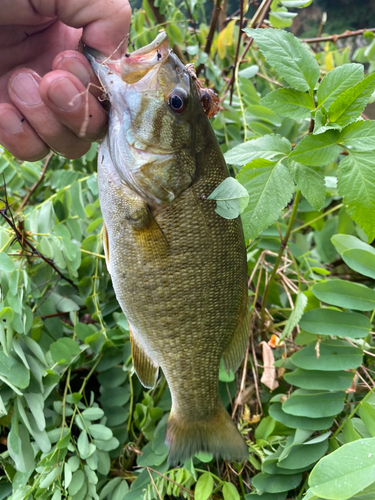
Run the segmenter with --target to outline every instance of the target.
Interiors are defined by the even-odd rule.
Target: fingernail
[[[57,67],[58,70],[60,68],[73,74],[81,81],[84,86],[87,86],[90,82],[90,76],[88,71],[86,67],[76,58],[72,57],[68,57],[61,60]]]
[[[12,135],[22,132],[22,122],[20,117],[10,109],[5,109],[0,115],[0,127],[4,129],[7,134]]]
[[[62,111],[71,112],[76,110],[80,107],[82,103],[82,99],[76,86],[67,78],[60,78],[51,84],[48,91],[48,96],[51,101]]]
[[[36,105],[42,102],[40,97],[39,90],[39,84],[33,76],[29,73],[18,73],[12,81],[11,86],[12,89],[20,100],[24,103],[28,105]]]

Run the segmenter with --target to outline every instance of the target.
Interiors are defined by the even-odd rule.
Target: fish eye
[[[170,94],[168,100],[168,104],[174,112],[180,114],[184,112],[186,108],[188,100],[188,96],[186,91],[184,89],[180,88],[175,88]]]

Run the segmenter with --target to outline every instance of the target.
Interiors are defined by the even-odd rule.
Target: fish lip
[[[111,59],[111,55],[107,57],[89,46],[85,45],[83,49],[83,53],[90,62],[100,81],[102,75],[114,73],[121,77],[124,82],[130,84],[136,83],[153,70],[158,69],[166,62],[171,51],[168,36],[165,31],[161,31],[155,39],[151,43],[132,52],[124,54],[120,59]]]
[[[151,43],[145,46],[140,48],[129,54],[128,53],[123,57],[127,57],[140,56],[148,54],[153,51],[158,49],[164,42],[168,41],[168,36],[167,34],[163,29]]]

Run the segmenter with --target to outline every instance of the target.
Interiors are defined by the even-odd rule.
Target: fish
[[[199,87],[194,82],[191,69],[184,66],[170,48],[167,33],[161,32],[151,44],[112,60],[87,47],[84,52],[95,71],[110,103],[108,132],[101,143],[98,155],[98,183],[104,230],[103,242],[107,266],[118,302],[128,320],[134,369],[144,388],[154,388],[161,368],[170,389],[172,405],[166,428],[166,443],[169,449],[169,463],[180,463],[199,452],[211,453],[217,457],[239,461],[248,458],[247,445],[222,403],[219,393],[219,370],[222,357],[226,370],[236,371],[241,364],[248,339],[250,318],[248,300],[246,250],[240,218],[228,220],[215,213],[216,201],[206,199],[230,174],[199,94]]]

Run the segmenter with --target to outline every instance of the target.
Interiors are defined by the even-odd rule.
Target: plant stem
[[[317,43],[322,42],[331,41],[335,43],[338,39],[340,39],[358,36],[362,35],[367,32],[375,32],[375,28],[370,28],[372,29],[362,29],[355,31],[350,31],[348,30],[341,34],[337,35],[333,35],[324,37],[310,38],[302,39],[302,42],[307,43]]]
[[[363,399],[358,403],[354,409],[350,414],[341,424],[332,435],[331,440],[335,438],[342,429],[345,424],[346,421],[351,419],[356,413],[360,407],[361,404],[366,401],[369,397],[369,396],[373,394],[375,390],[375,386],[373,389],[369,391]]]
[[[284,237],[281,242],[280,249],[276,259],[276,261],[269,279],[266,285],[263,296],[261,308],[261,334],[264,341],[265,339],[265,311],[269,292],[278,270],[282,257],[287,246],[288,241],[291,234],[293,225],[296,217],[299,203],[301,196],[301,192],[297,191],[296,193],[292,211],[288,225],[286,233]]]

